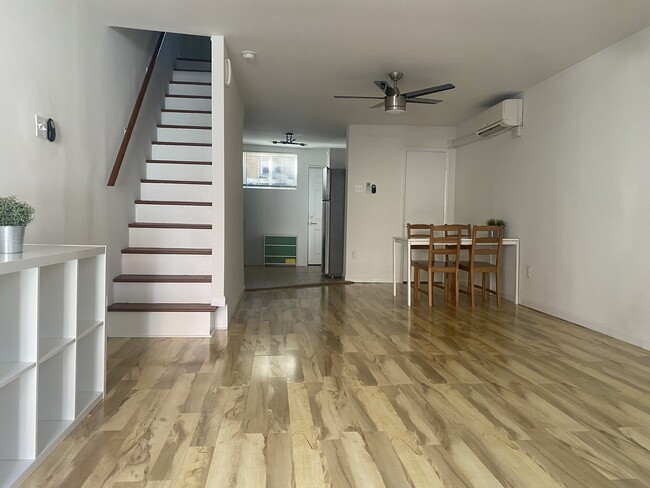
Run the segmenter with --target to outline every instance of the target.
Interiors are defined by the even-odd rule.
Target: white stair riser
[[[107,319],[107,333],[109,337],[186,337],[191,336],[206,337],[210,336],[215,326],[216,316],[215,312],[109,312]]]
[[[211,72],[193,71],[174,71],[172,75],[172,80],[175,81],[205,82],[211,82]]]
[[[190,248],[212,248],[211,233],[213,232],[209,229],[169,229],[147,228],[129,228],[129,247],[153,247]]]
[[[211,255],[205,255],[150,254],[132,254],[122,254],[122,274],[168,274],[173,275],[200,274],[207,275],[211,274]]]
[[[165,142],[181,142],[204,143],[212,143],[212,134],[210,129],[198,129],[160,128],[157,128],[157,140]]]
[[[161,163],[147,163],[147,179],[169,180],[186,181],[211,181],[212,177],[212,166],[200,164],[183,164]]]
[[[114,286],[115,301],[121,303],[210,303],[211,297],[211,283],[132,283],[116,282]]]
[[[208,206],[170,205],[136,204],[135,215],[137,222],[168,223],[201,224],[212,224],[212,207]]]
[[[200,85],[186,84],[170,83],[168,89],[168,93],[174,95],[192,95],[207,96],[211,96],[211,85]]]
[[[195,69],[202,71],[211,71],[211,61],[192,60],[188,60],[180,59],[176,61],[176,69],[191,70]]]
[[[168,112],[161,112],[161,124],[166,125],[182,125],[205,126],[212,126],[212,113],[190,113]]]
[[[179,201],[212,202],[212,185],[204,185],[165,183],[141,183],[141,199],[146,200]]]
[[[212,104],[211,99],[197,98],[187,98],[165,97],[164,108],[168,109],[187,110],[202,110],[207,111],[211,110]]]
[[[209,146],[189,146],[167,145],[152,144],[152,148],[151,152],[153,160],[199,161],[210,162],[212,158],[212,148]]]

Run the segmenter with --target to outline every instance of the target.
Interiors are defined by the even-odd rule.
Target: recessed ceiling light
[[[245,50],[241,52],[241,57],[248,60],[252,60],[256,57],[256,53],[253,51],[249,50]]]

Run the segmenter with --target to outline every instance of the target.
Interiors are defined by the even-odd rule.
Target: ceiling
[[[231,58],[234,76],[246,109],[244,142],[266,144],[289,131],[296,133],[296,139],[313,147],[343,147],[348,124],[386,124],[455,126],[502,99],[515,95],[623,38],[650,25],[650,2],[646,0],[401,0],[203,0],[91,0],[107,25],[201,35],[224,35]],[[406,115],[389,115],[381,109],[369,109],[375,100],[334,100],[333,95],[382,95],[372,81],[386,79],[389,71],[405,72],[399,87],[403,92],[445,83],[455,83],[456,89],[435,95],[445,102],[435,105],[408,105]],[[257,51],[257,58],[250,63],[238,55],[246,49]]]

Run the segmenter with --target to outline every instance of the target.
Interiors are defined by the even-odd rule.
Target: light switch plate
[[[359,193],[363,192],[363,185],[355,185],[355,192]]]
[[[35,137],[42,139],[47,140],[47,118],[35,114]]]

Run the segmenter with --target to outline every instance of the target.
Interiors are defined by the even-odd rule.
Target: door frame
[[[449,205],[448,201],[449,195],[450,171],[450,153],[449,149],[443,148],[430,148],[408,147],[404,149],[403,183],[402,188],[402,232],[405,237],[406,233],[406,204],[407,164],[408,152],[431,152],[444,153],[445,157],[444,197],[443,206],[443,224],[448,224],[448,209]]]
[[[323,261],[324,256],[321,253],[321,262],[317,264],[310,264],[310,259],[309,259],[311,244],[310,232],[309,215],[309,207],[311,186],[310,181],[311,170],[319,170],[323,175],[324,169],[328,167],[325,165],[321,166],[317,165],[310,165],[308,168],[308,178],[307,185],[308,183],[307,200],[308,198],[307,207],[307,252],[307,257],[306,262],[307,266],[321,266]],[[322,250],[322,241],[324,237],[324,228],[321,232],[322,235],[321,240],[320,247]],[[323,216],[321,216],[321,226],[324,226]],[[325,184],[324,177],[323,177],[321,181],[323,186]],[[322,208],[322,194],[321,196],[321,210]]]

